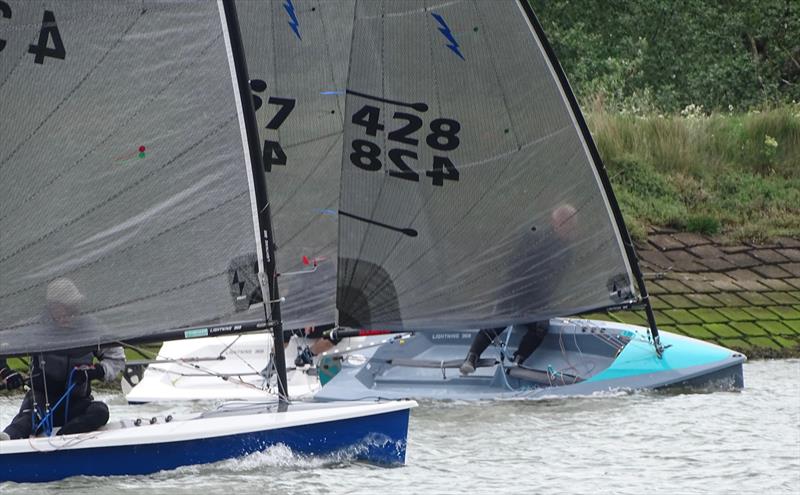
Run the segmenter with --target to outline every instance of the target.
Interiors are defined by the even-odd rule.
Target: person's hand
[[[0,377],[5,385],[5,389],[10,390],[16,389],[22,387],[24,383],[24,379],[20,373],[12,369],[8,368],[2,368],[0,371]]]
[[[103,379],[105,375],[105,369],[101,366],[87,365],[75,366],[75,371],[74,380],[78,383],[87,382],[93,380],[99,380]]]

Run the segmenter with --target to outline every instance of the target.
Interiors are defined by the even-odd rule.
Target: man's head
[[[551,214],[551,225],[556,236],[562,241],[569,241],[575,237],[577,225],[577,211],[575,207],[569,204],[562,204],[553,210]]]
[[[53,281],[48,285],[46,297],[48,310],[55,323],[60,327],[69,327],[72,321],[73,317],[79,313],[80,306],[84,299],[84,297],[72,281],[66,278],[60,278]]]

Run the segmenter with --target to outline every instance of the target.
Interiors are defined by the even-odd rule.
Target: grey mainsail
[[[237,1],[237,6],[258,120],[277,247],[276,262],[280,272],[280,292],[285,299],[281,309],[284,329],[331,323],[335,317],[336,271],[338,228],[337,224],[345,87],[352,30],[354,0],[332,2],[315,0]],[[251,269],[249,287],[257,288],[256,279]],[[253,266],[246,257],[242,263],[246,268]]]
[[[243,135],[219,6],[214,1],[7,1],[0,2],[0,100],[3,110],[0,125],[0,354],[60,349],[140,337],[211,322],[235,322],[244,314],[237,302],[232,261],[251,254],[259,244]],[[54,302],[81,307],[71,324],[55,331],[44,308]]]
[[[413,1],[360,1],[356,3],[347,91],[340,210],[340,241],[337,303],[341,325],[449,329],[502,326],[630,303],[637,299],[631,267],[620,229],[624,229],[610,202],[602,172],[577,107],[569,102],[569,90],[522,5],[514,0],[445,2],[417,0]]]

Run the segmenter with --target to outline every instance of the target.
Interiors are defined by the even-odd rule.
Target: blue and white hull
[[[410,400],[377,403],[321,404],[294,404],[282,411],[276,403],[266,404],[241,403],[224,406],[215,411],[176,419],[157,418],[155,423],[137,426],[133,421],[114,422],[95,432],[81,434],[13,440],[0,442],[0,481],[29,482],[46,482],[79,475],[98,476],[147,474],[188,465],[211,463],[262,451],[274,445],[283,445],[300,455],[327,455],[343,452],[353,459],[379,464],[402,464],[405,460],[409,412],[416,404]]]
[[[647,328],[612,322],[576,319],[554,319],[543,342],[521,367],[511,364],[509,359],[519,342],[522,330],[507,331],[482,354],[481,365],[473,374],[462,376],[458,370],[477,331],[449,332],[417,332],[412,338],[387,344],[360,359],[350,358],[335,377],[314,396],[319,400],[351,400],[355,398],[381,398],[448,399],[466,400],[590,395],[609,391],[651,389],[685,386],[719,389],[741,388],[743,384],[742,364],[747,357],[723,347],[667,332],[659,332],[665,349],[662,357],[657,356]]]

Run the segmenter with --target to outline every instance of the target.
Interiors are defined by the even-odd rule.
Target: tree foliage
[[[701,106],[707,111],[734,109],[740,111],[800,100],[800,0],[611,0],[530,0],[578,96],[585,102],[594,98],[602,98],[608,107],[630,110],[678,111],[690,105]]]

